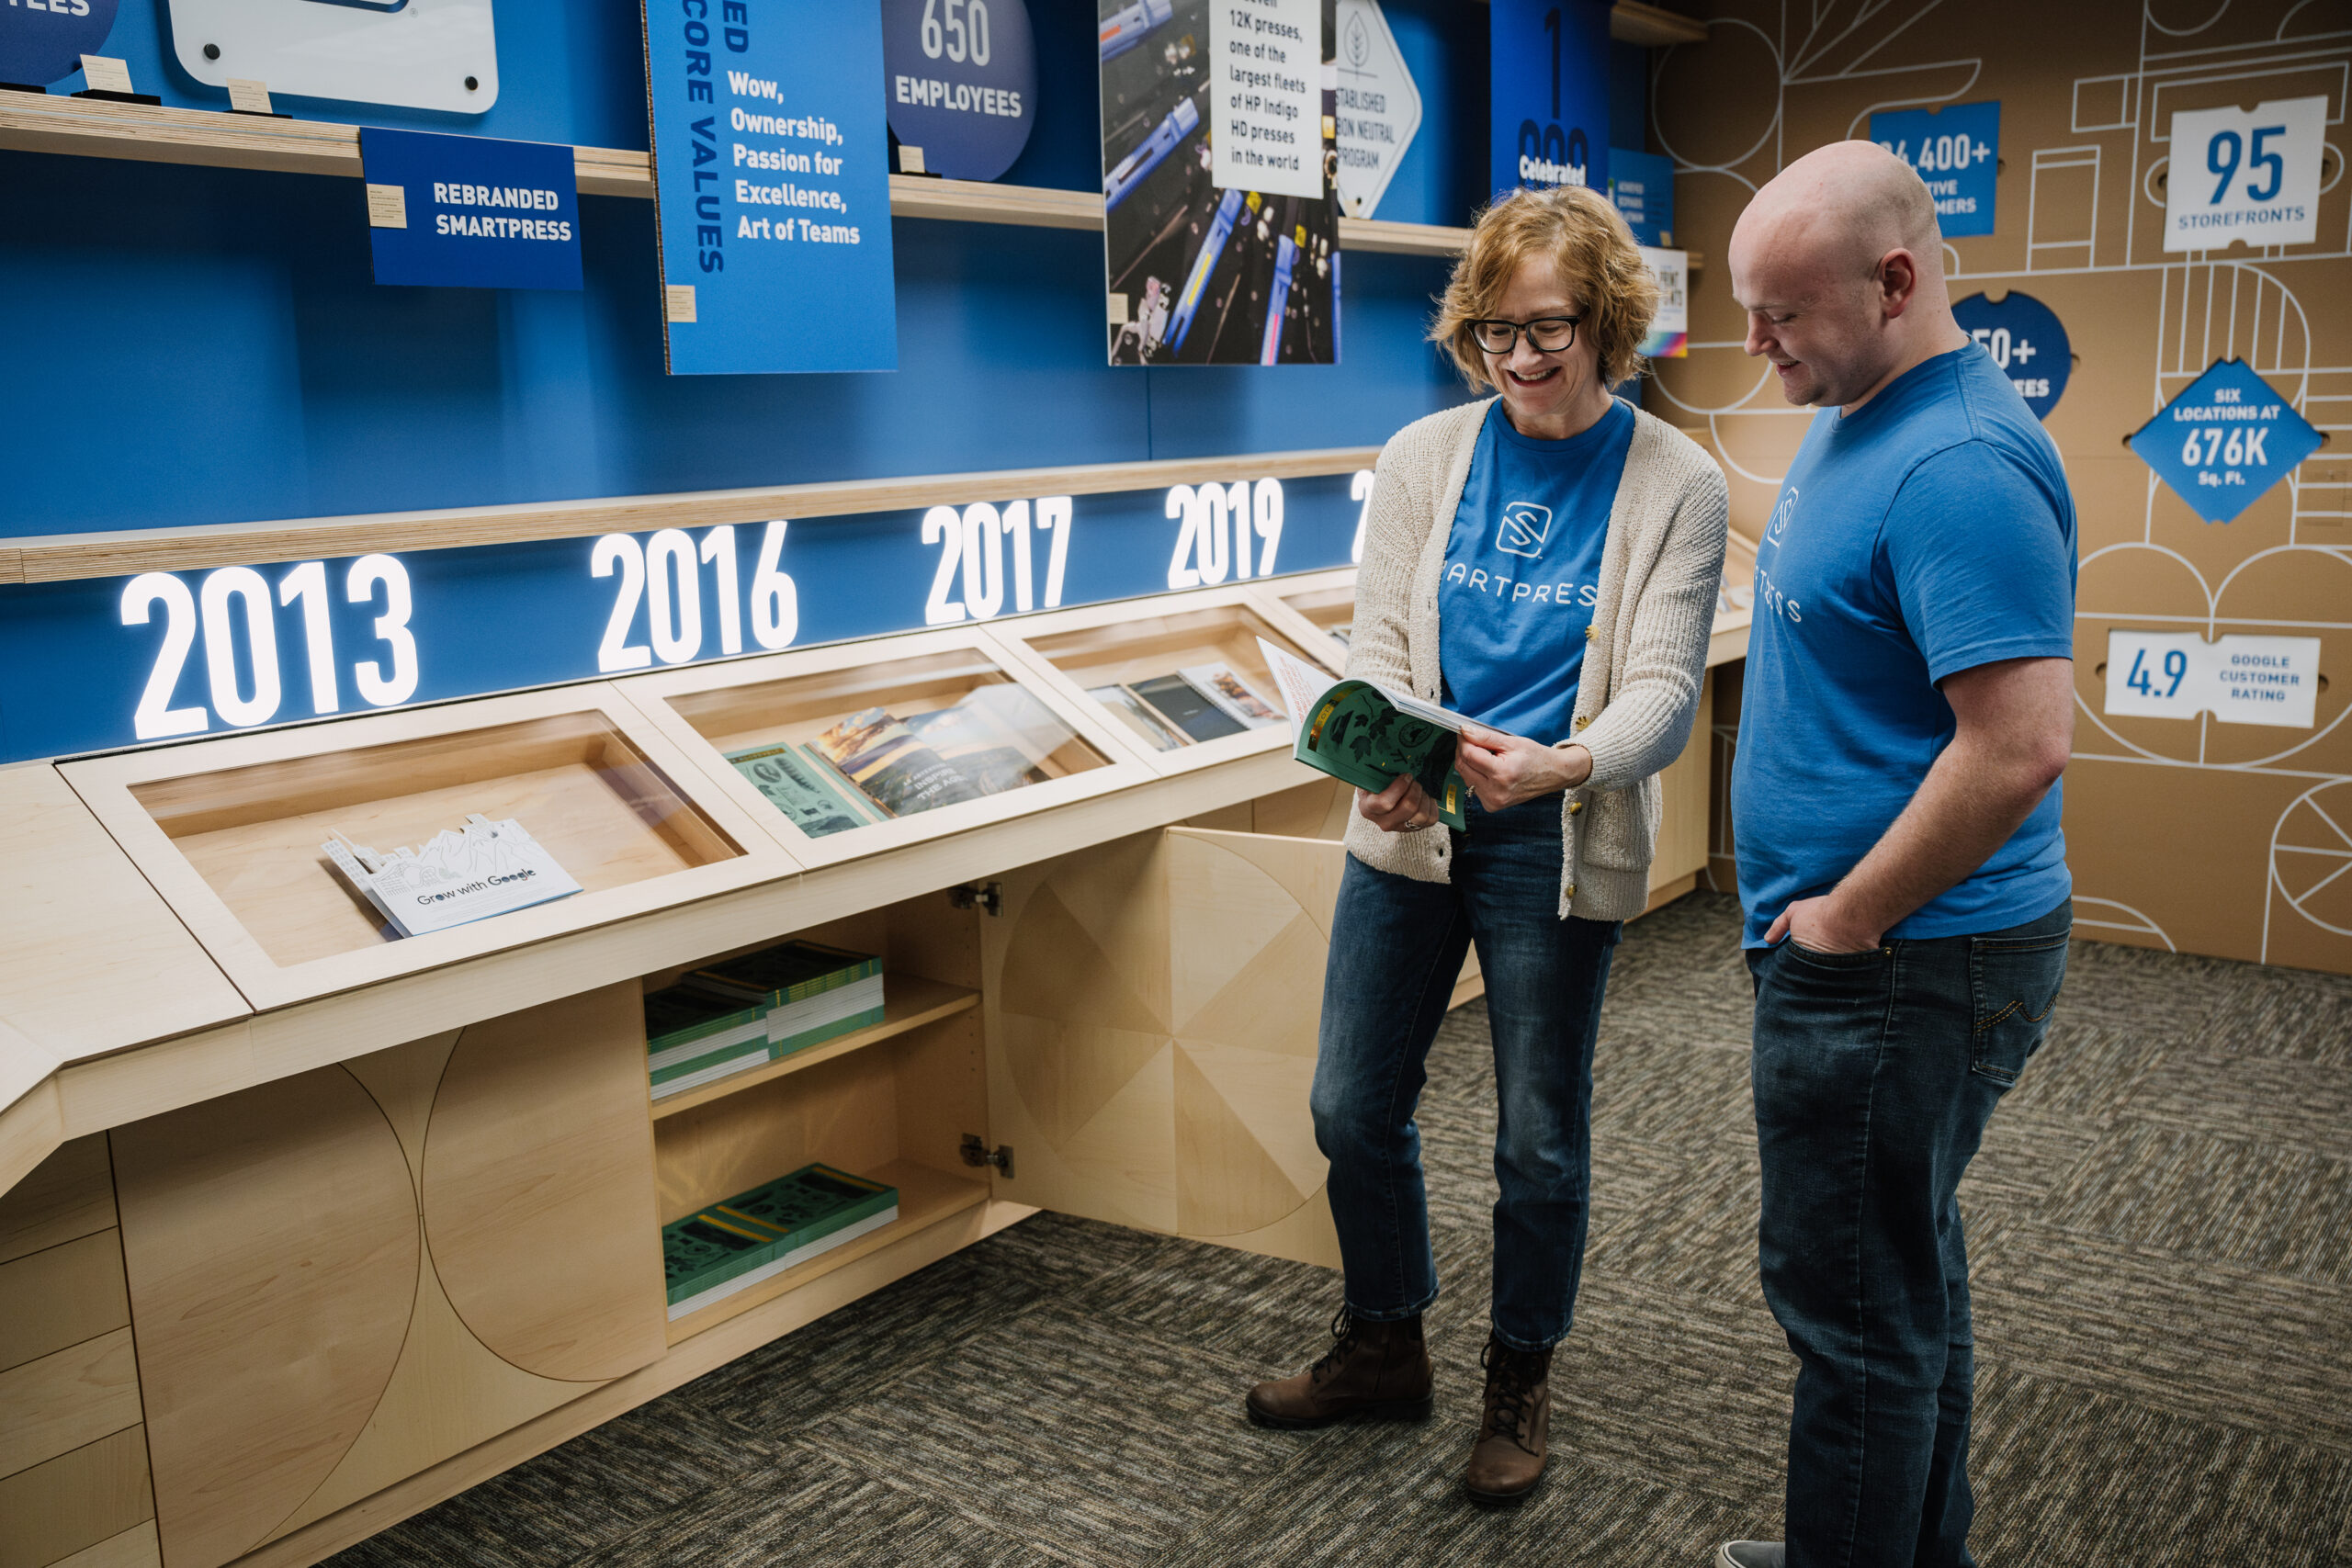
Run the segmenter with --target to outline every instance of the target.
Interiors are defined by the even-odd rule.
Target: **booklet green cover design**
[[[1295,760],[1372,794],[1386,788],[1398,775],[1412,774],[1438,806],[1440,820],[1452,829],[1467,829],[1464,808],[1465,785],[1453,766],[1457,734],[1395,706],[1377,685],[1365,682],[1343,681],[1326,691],[1294,744]]]

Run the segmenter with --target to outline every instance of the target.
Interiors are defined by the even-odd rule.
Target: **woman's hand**
[[[1438,806],[1411,775],[1400,775],[1377,795],[1358,790],[1356,807],[1358,812],[1383,830],[1391,833],[1419,831],[1439,821]]]
[[[1590,775],[1592,756],[1580,744],[1555,749],[1527,739],[1481,728],[1469,728],[1461,732],[1454,766],[1487,810],[1494,811],[1582,784]]]

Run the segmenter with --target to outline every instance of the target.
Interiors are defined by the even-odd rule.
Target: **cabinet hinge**
[[[992,882],[961,885],[950,889],[948,895],[952,907],[958,909],[968,909],[977,906],[991,916],[1001,916],[1003,912],[1001,883]]]
[[[967,1166],[978,1168],[995,1167],[1008,1180],[1014,1175],[1014,1151],[1010,1145],[1000,1145],[991,1153],[978,1135],[963,1134],[960,1148],[961,1160]]]

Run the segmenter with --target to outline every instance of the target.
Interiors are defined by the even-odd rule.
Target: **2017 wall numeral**
[[[1010,502],[1001,509],[993,503],[975,502],[960,509],[944,504],[928,509],[921,521],[921,542],[941,551],[924,608],[924,625],[935,626],[991,618],[1003,612],[1009,576],[1014,613],[1060,606],[1075,510],[1072,497],[1063,496]],[[1032,530],[1047,532],[1051,536],[1041,603],[1035,587]],[[1004,556],[1008,538],[1012,548],[1009,572]]]

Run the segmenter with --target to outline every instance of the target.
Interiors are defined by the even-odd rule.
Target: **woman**
[[[1251,1388],[1247,1408],[1261,1425],[1302,1428],[1356,1416],[1415,1419],[1430,1413],[1431,1376],[1420,1316],[1438,1293],[1414,1115],[1427,1055],[1471,942],[1481,957],[1500,1104],[1491,1326],[1483,1414],[1464,1482],[1479,1500],[1514,1502],[1539,1481],[1546,1457],[1549,1355],[1569,1330],[1588,1226],[1590,1066],[1607,972],[1623,920],[1643,912],[1661,800],[1656,774],[1679,755],[1694,719],[1724,553],[1727,494],[1722,475],[1697,445],[1609,391],[1632,376],[1659,296],[1622,217],[1589,189],[1515,193],[1480,217],[1431,328],[1470,381],[1499,395],[1417,421],[1382,452],[1358,583],[1349,671],[1442,701],[1487,727],[1464,730],[1456,765],[1474,795],[1467,831],[1431,831],[1438,807],[1409,776],[1357,801],[1329,957],[1312,1107],[1346,1274],[1333,1348],[1304,1373]]]

